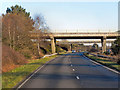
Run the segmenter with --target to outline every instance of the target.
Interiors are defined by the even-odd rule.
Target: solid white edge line
[[[83,57],[85,57],[94,63],[99,65],[115,73],[120,74],[120,72],[119,72],[108,67],[101,64],[97,62],[92,60],[89,58],[85,56]]]
[[[42,67],[37,70],[28,78],[20,85],[19,86],[17,89],[17,90],[23,86],[31,77],[35,75],[38,71],[44,67],[44,64]]]
[[[100,64],[92,60],[89,60],[96,64],[100,65],[105,68],[110,70],[118,74],[120,74],[119,72],[114,70],[110,68]]]
[[[18,86],[16,90],[17,90],[23,86],[29,79],[33,76],[40,70],[48,63],[53,60],[55,59],[53,59],[47,62],[39,68],[30,76],[21,84]]]

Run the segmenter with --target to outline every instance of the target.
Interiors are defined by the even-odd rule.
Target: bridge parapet
[[[49,38],[50,40],[51,37],[58,38],[62,38],[60,39],[64,38],[66,38],[64,39],[69,38],[67,39],[72,38],[70,39],[74,38],[94,38],[92,39],[105,37],[110,38],[114,38],[118,37],[119,34],[116,32],[108,32],[102,33],[104,32],[98,33],[94,32],[96,33],[44,33],[44,37]],[[40,34],[36,32],[32,32],[31,35],[31,37],[35,38]]]
[[[70,41],[66,42],[58,41],[55,43],[60,44],[75,44],[88,43],[101,43],[101,41]],[[106,41],[106,43],[113,43],[115,41]]]

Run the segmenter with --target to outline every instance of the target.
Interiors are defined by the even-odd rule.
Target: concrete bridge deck
[[[112,39],[116,38],[119,34],[116,32],[98,32],[100,33],[96,32],[92,33],[94,32],[90,33],[45,33],[44,36],[49,39],[52,37],[54,37],[56,39],[103,39],[101,38],[106,37],[108,39]],[[31,35],[32,38],[36,38],[39,34],[39,32],[32,32]]]
[[[88,43],[101,43],[101,41],[69,41],[65,42],[61,41],[57,41],[56,44],[75,44]],[[110,41],[106,41],[106,43],[113,43],[115,41],[111,40],[113,41],[108,40]]]
[[[56,43],[56,39],[101,39],[102,47],[102,52],[105,52],[106,50],[106,39],[114,39],[118,37],[120,35],[116,32],[94,32],[90,33],[44,33],[44,35],[42,35],[48,39],[51,39],[51,43],[52,53],[55,53],[56,51],[56,47],[55,49]],[[30,35],[32,39],[36,39],[34,38],[38,39],[36,38],[41,36],[40,35],[39,32],[31,32]]]

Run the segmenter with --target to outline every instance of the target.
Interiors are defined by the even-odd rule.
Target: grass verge
[[[2,88],[12,88],[18,84],[18,83],[24,79],[33,72],[39,67],[44,64],[48,61],[49,61],[54,58],[58,56],[59,55],[53,55],[55,56],[46,57],[41,59],[33,60],[29,60],[29,63],[25,65],[19,66],[21,67],[16,68],[11,71],[3,73],[2,74]]]
[[[101,64],[102,64],[108,67],[116,70],[120,72],[120,65],[118,64],[116,63],[118,62],[114,62],[108,59],[102,59],[93,55],[92,55],[85,53],[84,54],[84,55],[93,60],[100,63]]]

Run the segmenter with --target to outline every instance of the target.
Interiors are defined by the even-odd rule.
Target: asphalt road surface
[[[68,54],[62,55],[58,57],[51,61],[47,64],[34,75],[26,82],[19,88],[118,88],[118,74],[111,71],[105,68],[100,65],[98,65],[90,61],[91,60],[87,58],[82,54],[84,53],[72,53]]]

